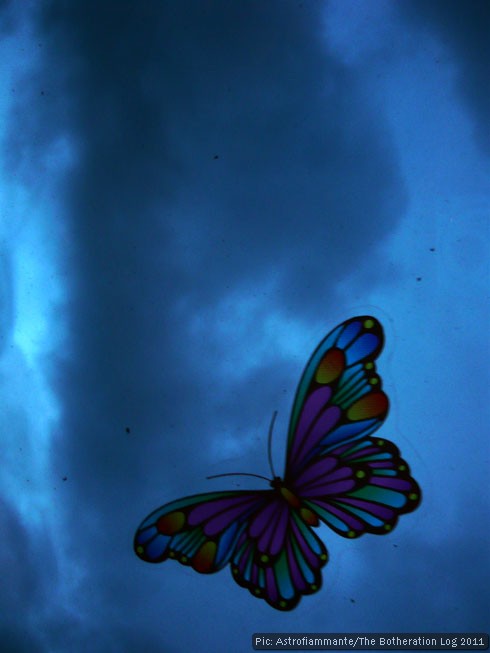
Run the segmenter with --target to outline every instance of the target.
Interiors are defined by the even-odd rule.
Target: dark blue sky
[[[1,532],[0,640],[6,652],[77,653],[250,650],[252,632],[489,631],[489,335],[490,96],[488,82],[490,7],[488,2],[354,0],[125,2],[4,2],[0,2],[0,328]],[[267,432],[272,411],[279,410],[273,446],[276,468],[282,465],[290,406],[305,362],[325,333],[349,316],[373,313],[385,325],[387,344],[378,365],[392,408],[380,434],[398,443],[425,495],[420,510],[403,518],[393,535],[346,541],[324,527],[319,532],[330,552],[323,589],[290,613],[277,613],[234,583],[228,570],[206,577],[174,563],[144,565],[132,552],[132,536],[143,516],[163,503],[195,492],[255,486],[253,479],[204,480],[207,475],[243,470],[267,475]]]

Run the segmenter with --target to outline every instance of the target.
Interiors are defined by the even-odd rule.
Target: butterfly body
[[[414,510],[420,502],[420,490],[395,445],[389,441],[372,435],[385,419],[389,404],[373,362],[383,347],[383,331],[376,318],[365,316],[348,319],[329,333],[316,349],[306,367],[297,390],[290,420],[284,479],[276,475],[269,482],[270,490],[215,492],[192,496],[166,504],[149,515],[141,524],[135,536],[135,551],[140,558],[148,562],[160,562],[172,558],[202,573],[214,573],[230,563],[233,579],[255,596],[264,599],[277,610],[289,610],[295,607],[302,596],[319,591],[322,583],[321,570],[328,560],[327,549],[312,529],[323,523],[345,538],[355,538],[365,533],[386,534],[394,528],[400,515]]]

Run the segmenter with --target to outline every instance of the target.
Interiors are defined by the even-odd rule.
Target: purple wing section
[[[230,526],[233,522],[242,520],[259,507],[264,502],[262,497],[258,498],[255,494],[246,494],[242,496],[228,497],[204,502],[189,510],[187,521],[190,527],[201,525],[204,533],[207,537],[212,537],[218,534]]]
[[[320,387],[310,394],[305,401],[305,403],[300,415],[294,440],[292,442],[289,454],[289,458],[293,460],[297,458],[301,450],[305,445],[307,437],[317,418],[323,410],[332,396],[332,392],[330,387]]]
[[[256,541],[257,550],[262,554],[272,557],[278,554],[284,543],[289,522],[289,509],[287,504],[277,496],[275,499],[256,514],[252,518],[247,532],[248,536]]]
[[[331,395],[330,388],[320,388],[313,393],[307,400],[299,422],[297,436],[293,442],[293,448],[290,454],[288,461],[290,465],[296,468],[301,469],[303,462],[311,457],[311,452],[315,451],[322,440],[338,423],[342,415],[342,410],[337,406],[329,405],[324,401],[320,406],[321,395],[326,395],[325,389]]]
[[[302,499],[331,495],[333,496],[347,492],[355,487],[356,483],[355,474],[355,470],[350,466],[343,464],[341,460],[334,456],[328,456],[323,458],[318,459],[302,472],[294,484],[294,489]]]

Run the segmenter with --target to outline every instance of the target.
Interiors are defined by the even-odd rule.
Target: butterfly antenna
[[[267,477],[260,475],[252,473],[226,473],[222,474],[219,474],[206,477],[206,479],[211,479],[223,477],[234,476],[249,476],[263,479],[267,481],[271,481]]]
[[[279,411],[274,411],[271,422],[269,430],[268,439],[268,458],[271,471],[274,479],[276,476],[273,465],[272,458],[272,434],[274,425],[278,412]]]

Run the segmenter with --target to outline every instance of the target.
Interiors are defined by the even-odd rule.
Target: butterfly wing
[[[137,555],[144,561],[156,563],[171,559],[175,559],[182,564],[191,566],[200,573],[213,573],[223,568],[231,559],[239,537],[246,528],[248,517],[267,504],[271,491],[255,492],[237,491],[200,494],[188,497],[167,504],[154,511],[140,524],[134,539],[134,548]]]
[[[340,535],[353,538],[366,532],[381,534],[389,532],[394,528],[399,515],[414,510],[420,503],[421,493],[417,483],[410,475],[408,464],[402,459],[396,446],[387,440],[373,437],[372,433],[383,423],[388,411],[388,400],[382,389],[382,382],[376,371],[375,360],[382,349],[384,340],[381,324],[374,317],[364,316],[350,319],[338,326],[322,341],[308,363],[299,385],[293,407],[289,431],[285,483],[301,499],[304,511],[311,511]]]
[[[310,460],[325,453],[331,448],[346,441],[364,437],[374,432],[383,423],[388,411],[388,400],[382,389],[381,379],[376,373],[375,360],[384,345],[383,329],[374,317],[364,316],[349,319],[335,328],[319,345],[309,360],[299,384],[294,401],[289,427],[285,479],[287,483],[295,478]]]
[[[327,552],[323,544],[277,491],[270,490],[261,492],[217,492],[192,496],[167,504],[150,514],[139,527],[134,538],[135,553],[143,560],[154,563],[172,559],[191,566],[200,573],[214,573],[230,562],[233,577],[238,584],[248,589],[254,597],[262,598],[278,610],[290,610],[296,606],[302,595],[318,591],[321,586],[321,569],[327,562]]]
[[[294,482],[292,490],[300,496],[304,509],[313,511],[322,521],[339,534],[348,538],[354,538],[366,533],[385,534],[391,532],[396,524],[400,515],[415,510],[420,503],[421,493],[419,486],[411,476],[409,466],[400,456],[397,447],[388,440],[378,438],[369,437],[339,445],[327,454],[317,458],[301,472]]]
[[[305,521],[277,494],[271,504],[257,513],[247,529],[240,535],[232,561],[232,575],[238,584],[248,589],[256,597],[265,599],[271,606],[279,610],[288,611],[296,606],[303,595],[316,593],[322,586],[321,569],[328,561],[327,550]]]

